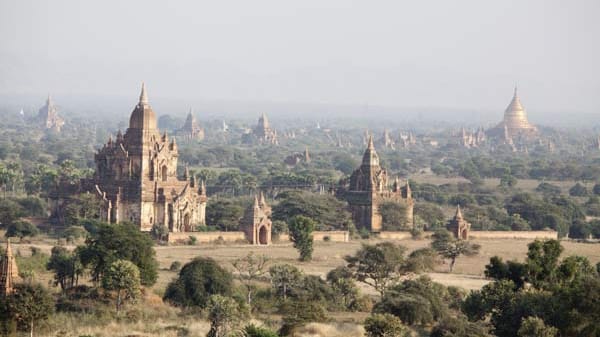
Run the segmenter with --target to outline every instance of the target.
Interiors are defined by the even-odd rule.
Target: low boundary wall
[[[234,242],[247,242],[246,238],[245,233],[241,231],[229,232],[219,232],[173,232],[169,233],[168,238],[168,243],[177,243],[181,244],[188,243],[191,237],[195,237],[198,244],[199,243],[208,243],[217,241]]]
[[[539,239],[558,239],[558,233],[555,231],[469,231],[469,239],[526,239],[530,240]],[[412,237],[411,232],[401,231],[384,231],[379,233],[378,238],[386,240],[402,240],[411,239]],[[435,233],[431,231],[425,231],[422,237],[430,237]]]
[[[554,231],[473,231],[469,232],[469,239],[528,239],[532,240],[537,239],[558,239],[558,232]]]
[[[412,237],[411,233],[407,231],[383,231],[378,234],[379,239],[390,240],[402,240],[411,239]],[[423,234],[425,235],[429,234],[427,232]]]
[[[313,231],[313,241],[326,241],[326,236],[329,238],[327,241],[336,242],[350,242],[350,235],[348,231]],[[289,235],[290,234],[280,234],[276,242],[287,242],[291,241]]]

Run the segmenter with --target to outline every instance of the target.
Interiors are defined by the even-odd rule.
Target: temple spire
[[[265,205],[266,205],[266,201],[264,195],[265,194],[261,191],[260,190],[259,199],[259,204],[261,207]]]
[[[457,220],[462,220],[463,218],[460,206],[460,204],[457,205],[456,213],[454,218]]]
[[[374,144],[372,135],[369,135],[368,142],[368,149],[373,150],[374,150]]]
[[[259,200],[256,194],[254,196],[254,206],[252,207],[256,208],[254,209],[259,208]]]
[[[141,95],[140,93],[139,103],[142,104],[148,104],[148,98],[146,90],[145,84],[146,83],[142,82]]]
[[[14,286],[15,278],[18,277],[18,269],[15,258],[14,259],[10,242],[10,239],[7,239],[7,244],[5,254],[2,256],[0,256],[0,296],[5,296],[10,293],[14,290]]]

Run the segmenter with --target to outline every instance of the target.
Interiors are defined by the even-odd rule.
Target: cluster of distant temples
[[[63,184],[49,195],[52,216],[60,219],[63,215],[70,196],[81,193],[93,193],[100,204],[102,220],[113,223],[128,222],[135,224],[143,231],[150,231],[153,226],[164,226],[171,232],[194,232],[198,226],[205,225],[205,211],[208,198],[205,183],[190,175],[187,169],[180,176],[177,171],[178,148],[175,138],[159,131],[155,113],[149,103],[146,87],[142,85],[140,97],[129,119],[129,126],[124,134],[119,131],[114,140],[111,136],[107,142],[95,155],[96,170],[92,178],[82,180],[75,184]],[[378,207],[384,202],[394,202],[402,205],[404,222],[408,228],[413,225],[413,212],[414,202],[408,180],[402,184],[396,177],[392,184],[386,170],[380,164],[371,135],[366,138],[367,145],[361,164],[341,186],[339,195],[347,200],[355,226],[377,233],[382,231],[382,216]],[[485,132],[481,129],[470,135],[463,130],[462,138],[465,145],[474,146],[485,141],[486,135],[503,137],[508,141],[517,136],[528,137],[536,134],[538,130],[527,121],[526,114],[515,89],[514,97],[505,112],[504,120],[497,126]],[[247,208],[240,230],[245,233],[246,239],[253,244],[270,244],[271,232],[271,210],[261,192],[256,197],[255,203]],[[36,118],[44,122],[46,127],[60,131],[64,121],[57,113],[50,96]],[[267,117],[263,114],[252,134],[261,142],[274,145],[278,144],[277,132],[270,127]],[[196,139],[204,138],[204,130],[198,126],[190,110],[183,127],[175,134]],[[450,226],[457,237],[467,238],[470,224],[465,223],[459,208]],[[304,154],[286,158],[286,163],[293,165],[300,161],[311,162],[307,149]],[[386,130],[384,134],[384,146],[388,147],[391,140]],[[410,134],[405,140],[409,142],[415,137]]]

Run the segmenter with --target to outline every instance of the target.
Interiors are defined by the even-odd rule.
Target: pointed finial
[[[461,211],[460,204],[457,204],[456,214],[455,215],[455,219],[463,219],[462,213]]]
[[[261,190],[260,192],[260,195],[259,204],[262,206],[266,205],[266,202],[264,194]]]
[[[374,149],[374,146],[373,139],[372,135],[369,135],[368,144],[368,149]]]
[[[252,207],[257,208],[259,207],[259,201],[257,196],[255,193],[254,198],[254,206]]]
[[[148,104],[148,98],[146,90],[145,84],[146,83],[142,82],[142,86],[141,91],[139,102],[141,104]]]

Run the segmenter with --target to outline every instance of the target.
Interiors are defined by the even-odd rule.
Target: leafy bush
[[[390,336],[399,337],[407,337],[411,335],[410,331],[407,327],[403,325],[401,320],[395,316],[390,314],[373,314],[365,320],[364,325],[367,337],[386,337]]]
[[[220,295],[228,296],[232,293],[233,287],[232,281],[233,277],[229,272],[218,265],[213,259],[209,258],[198,257],[183,266],[177,279],[169,283],[165,292],[163,299],[175,305],[183,307],[195,306],[202,308],[206,306],[211,295],[219,294]]]
[[[34,225],[27,221],[19,220],[15,220],[9,225],[5,234],[5,237],[18,237],[21,239],[28,236],[31,237],[37,236],[39,233],[39,229]]]
[[[181,262],[177,261],[173,261],[169,268],[170,271],[174,271],[175,272],[180,270],[181,268]]]

